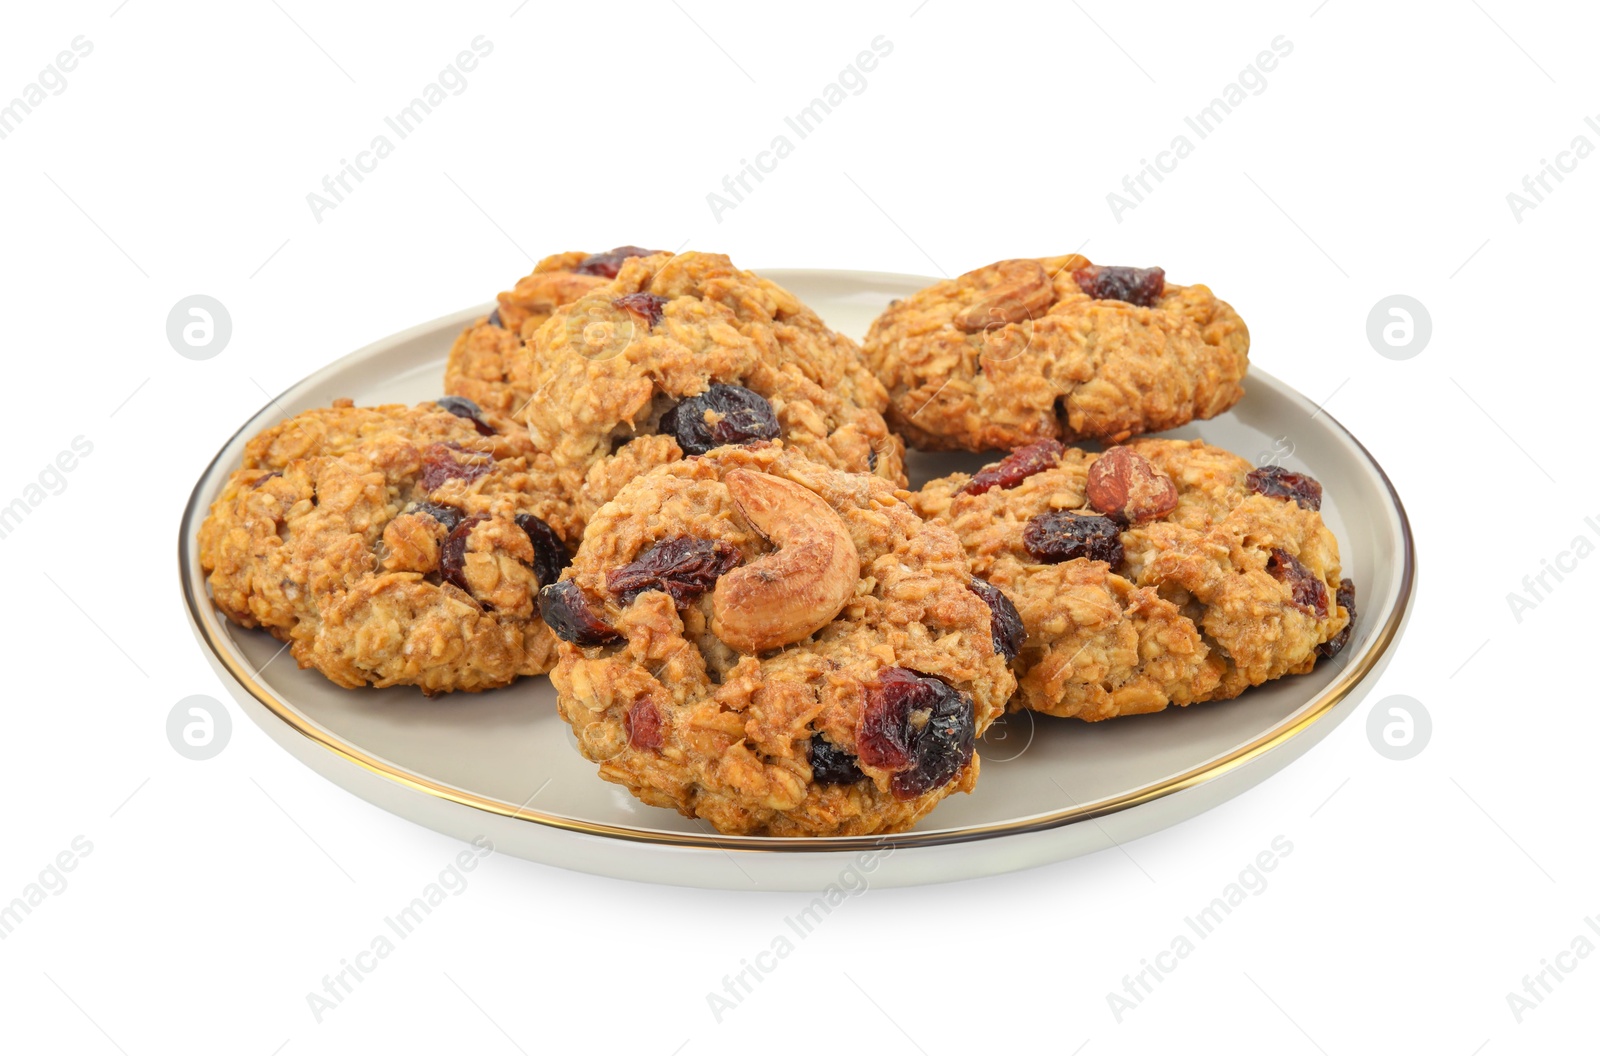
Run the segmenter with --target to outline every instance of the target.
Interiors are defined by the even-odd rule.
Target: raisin
[[[1320,510],[1323,491],[1321,484],[1309,475],[1288,470],[1276,465],[1268,465],[1251,470],[1245,480],[1252,491],[1265,496],[1294,501],[1305,509],[1316,511]]]
[[[983,580],[974,578],[968,588],[986,602],[991,612],[991,635],[995,651],[1009,662],[1017,656],[1027,636],[1020,615],[1011,600],[997,587]]]
[[[648,327],[652,327],[661,320],[667,299],[653,294],[643,292],[627,294],[612,300],[613,307],[627,311],[644,321]]]
[[[719,446],[744,443],[753,440],[769,440],[780,436],[780,427],[770,403],[757,393],[738,385],[712,384],[705,393],[682,400],[662,416],[659,428],[661,432],[672,435],[686,455],[701,455]],[[706,421],[706,415],[712,412],[719,416],[714,423]]]
[[[269,480],[283,476],[282,471],[272,471],[255,479],[250,485],[251,488],[259,488]]]
[[[443,579],[470,593],[464,569],[466,549],[469,537],[475,526],[488,520],[487,516],[478,515],[459,521],[449,532],[440,550],[440,574]]]
[[[1053,564],[1081,557],[1105,562],[1113,567],[1120,565],[1124,555],[1118,524],[1109,517],[1065,511],[1052,511],[1032,517],[1023,531],[1023,544],[1030,556],[1040,563]]]
[[[819,733],[812,736],[809,745],[809,763],[812,769],[813,780],[820,784],[852,784],[862,781],[865,776],[859,768],[854,756],[834,745]]]
[[[1092,298],[1103,300],[1116,300],[1144,307],[1152,307],[1164,293],[1164,270],[1159,267],[1145,269],[1121,266],[1090,266],[1073,272],[1073,277],[1081,290]]]
[[[1047,438],[1015,449],[1000,462],[983,468],[961,489],[960,494],[981,495],[993,488],[1010,489],[1031,476],[1056,465],[1066,448],[1056,440]]]
[[[869,472],[875,472],[878,465],[878,454],[875,446],[869,446],[867,454],[867,459],[869,467]]]
[[[637,749],[658,749],[662,743],[662,719],[656,704],[647,696],[636,701],[625,714],[624,723],[626,735],[630,745]]]
[[[897,798],[910,799],[945,785],[965,767],[973,755],[975,736],[972,700],[939,679],[898,667],[885,669],[868,689],[857,735],[859,758],[867,765],[892,772],[891,790]]]
[[[496,435],[496,430],[483,419],[481,408],[473,401],[464,397],[454,396],[443,396],[434,401],[438,406],[455,416],[472,421],[478,433],[485,436]]]
[[[408,507],[405,512],[410,513],[427,515],[444,527],[447,533],[454,530],[458,526],[465,515],[464,511],[457,507],[444,504],[437,504],[429,502],[420,502]]]
[[[1347,610],[1349,619],[1344,628],[1335,636],[1317,647],[1318,654],[1324,657],[1332,657],[1341,652],[1350,639],[1357,613],[1355,591],[1355,586],[1352,579],[1343,577],[1336,593],[1336,604]]]
[[[539,606],[542,619],[560,639],[581,646],[601,645],[618,640],[621,636],[594,614],[576,581],[568,579],[546,586],[539,592]]]
[[[498,328],[503,328],[503,323],[498,306],[491,312],[486,321],[486,325],[492,326]]]
[[[738,565],[742,559],[740,550],[729,542],[683,536],[669,538],[655,544],[628,565],[612,570],[607,577],[607,587],[623,605],[629,604],[640,594],[654,590],[666,591],[679,608],[689,605],[713,587],[719,577]]]
[[[539,587],[547,586],[557,581],[563,569],[570,565],[570,557],[561,538],[547,522],[532,513],[518,513],[513,520],[527,534],[533,546],[535,555],[533,566]]]
[[[454,456],[458,450],[441,443],[436,443],[429,446],[423,455],[421,482],[423,490],[430,493],[451,479],[460,479],[469,483],[489,473],[493,467],[493,458],[474,454],[474,461],[461,462]]]
[[[1292,604],[1321,620],[1328,616],[1327,593],[1324,582],[1294,556],[1279,548],[1273,548],[1267,564],[1267,570],[1274,578],[1290,587]]]
[[[615,278],[625,260],[634,257],[650,256],[661,251],[646,250],[636,246],[621,246],[605,252],[589,255],[575,269],[576,273],[607,278]]]

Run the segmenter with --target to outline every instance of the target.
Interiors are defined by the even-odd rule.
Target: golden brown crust
[[[1319,645],[1338,635],[1350,616],[1335,600],[1340,580],[1338,544],[1318,513],[1289,500],[1256,494],[1248,485],[1249,462],[1200,441],[1141,439],[1125,444],[1176,484],[1177,506],[1169,514],[1122,530],[1123,559],[1118,568],[1082,557],[1056,564],[1039,564],[1022,543],[1024,526],[1039,513],[1084,508],[1088,471],[1100,455],[1068,448],[1056,464],[1015,484],[975,495],[961,493],[970,477],[960,473],[931,482],[910,500],[921,515],[956,532],[966,548],[974,574],[1001,588],[1016,604],[1029,636],[1019,660],[1021,704],[1034,710],[1092,720],[1235,696],[1251,685],[1313,668]],[[1282,550],[1305,566],[1326,591],[1327,613],[1320,616],[1295,603],[1292,588],[1268,571],[1274,550]]]
[[[923,524],[886,481],[864,475],[842,473],[801,458],[776,443],[720,448],[705,456],[670,463],[631,483],[595,514],[569,574],[597,615],[623,636],[620,642],[586,648],[564,642],[553,674],[562,716],[572,725],[584,755],[600,764],[600,776],[625,786],[643,801],[707,820],[722,832],[779,835],[861,834],[904,830],[952,792],[971,790],[978,768],[976,755],[944,786],[907,799],[891,793],[891,773],[861,764],[864,780],[836,785],[815,781],[808,751],[815,735],[854,756],[866,689],[886,668],[901,667],[935,677],[971,697],[975,730],[980,734],[1003,710],[1015,682],[993,645],[988,606],[972,591],[962,548],[948,531]],[[742,655],[713,635],[711,592],[679,609],[662,590],[646,591],[623,604],[609,590],[609,576],[660,541],[687,535],[733,545],[746,568],[772,554],[775,546],[744,517],[726,481],[742,471],[796,484],[823,500],[842,524],[859,560],[852,593],[837,616],[812,635],[772,653]],[[642,700],[659,716],[660,744],[654,747],[630,744],[630,711]]]
[[[1220,414],[1241,398],[1249,344],[1247,328],[1237,314],[1206,287],[1168,284],[1158,302],[1147,308],[1119,301],[1092,299],[1080,289],[1072,273],[1090,265],[1085,257],[1070,255],[1027,261],[1004,261],[934,285],[893,303],[872,325],[862,349],[890,394],[889,422],[914,447],[936,450],[1006,450],[1041,438],[1118,440]],[[1049,282],[1042,294],[1027,277],[1034,272]],[[969,333],[983,313],[994,321]]]
[[[682,457],[677,442],[656,432],[661,416],[678,401],[705,392],[712,383],[744,386],[766,398],[777,418],[785,445],[802,456],[837,469],[870,473],[903,486],[903,444],[889,432],[882,415],[887,397],[851,340],[828,329],[812,311],[776,284],[734,267],[725,256],[701,252],[628,259],[612,283],[556,311],[530,338],[531,383],[538,394],[524,412],[534,442],[551,453],[566,488],[579,497],[579,517],[589,516],[634,475]],[[664,299],[655,322],[613,303],[618,297],[645,292]]]
[[[559,532],[571,530],[569,505],[559,497],[548,462],[536,454],[523,431],[500,418],[496,435],[482,436],[474,424],[431,403],[357,408],[341,400],[332,407],[305,412],[266,430],[247,444],[242,467],[231,476],[199,531],[200,561],[218,609],[244,627],[260,626],[287,642],[300,667],[314,667],[342,686],[415,684],[428,693],[489,688],[547,670],[554,662],[555,638],[537,615],[533,541],[515,519],[520,514],[539,516]],[[417,505],[452,507],[467,524],[461,563],[466,589],[440,578],[448,526]],[[442,458],[483,473],[475,479],[456,477],[425,487],[424,469]]]
[[[487,317],[474,322],[459,335],[450,351],[445,374],[445,393],[471,399],[488,411],[518,417],[534,391],[529,378],[529,361],[520,353],[524,342],[558,308],[609,282],[605,277],[575,272],[588,255],[580,251],[550,255],[539,262],[531,273],[518,280],[512,290],[498,293],[497,324]]]
[[[534,392],[528,374],[528,363],[522,354],[523,340],[519,333],[493,324],[484,317],[464,329],[453,344],[448,357],[444,385],[445,394],[469,398],[486,410],[506,415],[518,415]]]

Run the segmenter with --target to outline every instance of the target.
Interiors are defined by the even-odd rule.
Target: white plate
[[[981,745],[982,775],[974,794],[950,798],[908,834],[807,840],[719,836],[700,823],[635,801],[623,788],[599,780],[559,718],[548,678],[527,679],[501,690],[429,700],[412,688],[347,691],[277,655],[281,644],[263,632],[240,629],[222,619],[209,601],[196,557],[196,530],[250,436],[284,416],[349,396],[360,404],[421,401],[439,395],[445,354],[459,329],[487,307],[461,312],[375,343],[302,380],[244,424],[201,476],[186,510],[179,544],[182,585],[198,638],[241,707],[282,746],[334,783],[396,814],[465,840],[486,835],[500,852],[599,874],[692,886],[817,890],[854,868],[868,868],[875,886],[926,883],[1000,873],[1092,852],[1189,818],[1267,778],[1309,748],[1352,711],[1383,665],[1405,621],[1414,580],[1413,542],[1403,507],[1377,462],[1335,420],[1281,382],[1252,369],[1245,398],[1230,414],[1180,430],[1255,460],[1294,445],[1284,464],[1313,473],[1326,487],[1322,513],[1340,540],[1344,570],[1357,584],[1359,615],[1346,650],[1313,672],[1252,689],[1236,700],[1093,724],[1018,714],[994,727]],[[887,302],[932,282],[920,277],[854,272],[773,270],[764,273],[814,307],[834,328],[858,337]],[[912,483],[986,461],[976,455],[913,455]]]

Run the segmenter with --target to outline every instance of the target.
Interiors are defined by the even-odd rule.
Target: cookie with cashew
[[[769,442],[726,447],[659,467],[629,484],[594,514],[570,570],[539,599],[546,621],[563,640],[553,678],[560,712],[603,778],[621,784],[644,802],[705,820],[723,833],[789,836],[865,834],[905,830],[948,795],[971,790],[978,776],[977,740],[1004,708],[1016,685],[997,612],[969,574],[963,549],[950,531],[923,523],[886,480],[832,469]]]
[[[1020,683],[1014,706],[1091,721],[1236,696],[1252,685],[1311,670],[1320,657],[1335,655],[1347,643],[1355,608],[1355,584],[1342,578],[1337,541],[1320,516],[1322,489],[1312,476],[1273,466],[1254,468],[1245,460],[1199,441],[1136,439],[1096,455],[1045,438],[972,475],[958,474],[932,481],[910,498],[917,512],[960,537],[974,573],[1014,603],[1027,635],[1014,664]]]
[[[447,359],[444,392],[469,399],[493,413],[520,416],[535,390],[530,378],[530,362],[522,353],[523,343],[556,310],[614,279],[622,262],[630,257],[650,255],[653,251],[629,245],[598,253],[568,252],[545,257],[529,274],[518,280],[512,290],[498,293],[497,306],[489,316],[475,320],[456,339]]]
[[[635,477],[655,467],[727,444],[773,439],[809,459],[838,469],[872,474],[893,484],[904,485],[903,444],[890,433],[882,413],[888,398],[852,340],[832,330],[790,292],[713,254],[693,252],[626,260],[613,282],[557,310],[527,344],[531,385],[538,394],[523,412],[533,441],[551,454],[584,519]]]
[[[1249,333],[1239,316],[1204,285],[1180,286],[1166,282],[1161,268],[1101,267],[1078,254],[1046,258],[1005,260],[933,285],[893,303],[874,321],[863,345],[865,356],[890,395],[889,422],[914,447],[932,450],[1007,450],[1040,439],[1117,441],[1222,413],[1239,400],[1248,363]]]
[[[288,418],[252,439],[199,531],[199,557],[214,603],[233,623],[262,628],[287,643],[292,658],[344,687],[414,685],[427,694],[491,688],[548,670],[555,662],[556,638],[538,616],[537,593],[541,585],[555,582],[570,558],[563,534],[570,531],[568,503],[555,491],[552,469],[517,425],[456,397],[432,403],[357,408],[346,400]]]

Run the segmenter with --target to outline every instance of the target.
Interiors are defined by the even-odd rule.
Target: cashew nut
[[[1055,302],[1055,291],[1051,277],[1037,261],[1025,258],[1001,261],[963,276],[960,280],[985,292],[983,298],[958,312],[953,321],[955,326],[966,333],[978,333],[991,326],[1021,322],[1047,310]]]
[[[736,507],[748,523],[777,549],[719,578],[713,594],[713,634],[740,652],[757,653],[800,641],[830,622],[854,594],[860,571],[860,557],[841,517],[821,497],[789,480],[745,469],[731,469],[723,478]]]

